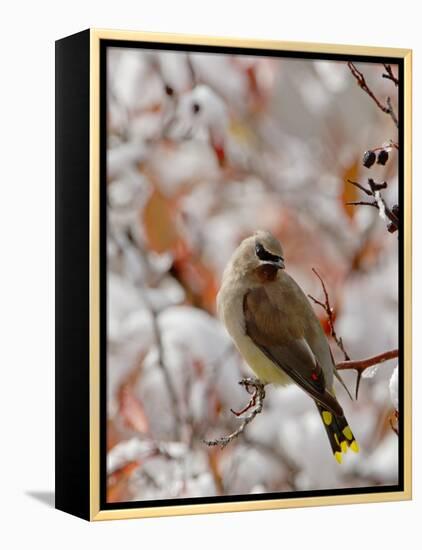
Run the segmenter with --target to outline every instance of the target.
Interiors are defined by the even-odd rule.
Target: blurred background
[[[389,424],[397,404],[397,360],[366,370],[357,401],[351,401],[340,384],[335,389],[362,450],[359,454],[347,453],[341,466],[334,459],[321,421],[312,400],[297,387],[280,388],[268,387],[263,412],[227,448],[209,447],[202,441],[232,432],[241,422],[229,411],[241,409],[250,398],[237,382],[251,375],[216,316],[215,300],[225,265],[239,242],[259,228],[271,230],[283,244],[288,271],[307,293],[323,301],[322,287],[311,269],[315,267],[324,279],[335,314],[336,329],[352,359],[360,359],[398,347],[398,235],[388,233],[385,220],[375,208],[346,204],[368,198],[347,181],[388,181],[383,197],[390,206],[398,202],[397,150],[388,144],[398,139],[395,125],[356,84],[346,62],[320,61],[109,48],[107,61],[108,299],[107,381],[108,385],[107,468],[108,474],[107,501],[116,502],[372,486],[398,483],[398,437]],[[397,113],[397,88],[383,76],[383,65],[356,63],[376,95],[384,100],[389,95]],[[367,168],[361,164],[364,151],[384,146],[390,151],[388,163]],[[353,395],[357,373],[343,370],[343,378]],[[329,338],[329,327],[323,309],[314,305]],[[331,348],[337,360],[344,359],[331,338]]]

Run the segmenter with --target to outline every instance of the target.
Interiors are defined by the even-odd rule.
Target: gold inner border
[[[187,35],[96,29],[90,29],[90,36],[90,517],[91,521],[134,518],[257,510],[406,500],[412,499],[412,444],[411,394],[412,310],[412,198],[411,189],[412,167],[412,131],[411,122],[412,100],[412,50],[392,48],[241,39]],[[307,497],[261,501],[235,502],[165,506],[150,508],[130,508],[111,510],[100,510],[100,313],[100,246],[99,215],[100,205],[99,194],[100,188],[99,173],[100,151],[99,121],[100,107],[100,77],[99,59],[101,39],[170,43],[264,49],[307,52],[394,57],[404,60],[404,76],[405,84],[404,113],[400,114],[404,122],[404,240],[404,313],[403,320],[405,325],[404,342],[404,364],[399,368],[404,368],[404,401],[402,408],[404,431],[404,490],[395,492]]]

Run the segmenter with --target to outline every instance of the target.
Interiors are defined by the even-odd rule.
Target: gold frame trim
[[[412,129],[411,125],[412,97],[412,50],[392,48],[243,39],[173,34],[97,29],[90,29],[90,36],[90,517],[91,521],[195,514],[278,509],[287,508],[408,500],[412,498],[412,402],[411,367],[412,339],[412,193],[411,189],[412,167]],[[100,101],[99,60],[101,39],[171,43],[184,44],[280,50],[289,51],[394,57],[404,60],[405,95],[404,100],[404,209],[406,223],[404,229],[404,321],[406,328],[404,338],[404,403],[403,407],[404,421],[404,490],[396,492],[306,497],[257,501],[164,506],[149,508],[130,508],[111,510],[100,510],[100,361],[100,337],[99,333],[100,307],[99,279],[100,275],[99,218],[100,209],[99,192],[100,188],[99,175],[100,146],[99,131],[99,111]]]

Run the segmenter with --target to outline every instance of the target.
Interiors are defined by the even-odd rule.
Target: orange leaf
[[[107,419],[107,428],[106,432],[107,436],[107,451],[111,450],[114,446],[118,444],[122,439],[122,435],[120,431],[116,425],[115,421],[111,419]]]
[[[221,456],[221,452],[215,447],[209,448],[208,457],[209,468],[213,476],[216,487],[219,494],[224,494],[224,484],[220,469],[219,461]]]
[[[136,384],[142,372],[144,355],[142,352],[138,358],[133,369],[129,372],[120,385],[117,392],[117,399],[119,407],[119,417],[127,427],[135,430],[140,433],[148,433],[149,429],[149,423],[143,405],[136,395],[135,390]]]
[[[143,219],[143,223],[145,230],[149,249],[158,253],[162,253],[173,249],[176,245],[178,238],[175,221],[175,214],[174,207],[171,200],[165,197],[156,187],[151,194],[142,212]]]
[[[108,476],[107,483],[107,502],[121,502],[129,499],[130,496],[129,485],[130,478],[133,473],[140,465],[140,461],[132,461],[121,467]]]
[[[120,416],[127,426],[135,430],[140,433],[148,433],[149,427],[147,418],[143,407],[141,403],[135,395],[132,387],[126,384],[120,388],[119,393]]]
[[[186,291],[187,299],[195,306],[203,308],[210,312],[214,312],[216,295],[218,291],[218,285],[215,276],[212,272],[202,261],[199,257],[193,254],[186,254],[174,262],[173,269],[174,273]]]
[[[358,200],[359,200],[359,192],[357,188],[348,182],[348,180],[356,181],[358,177],[359,173],[360,164],[360,160],[355,160],[352,164],[347,167],[344,172],[342,178],[342,190],[340,195],[340,199],[344,210],[347,217],[351,220],[353,220],[356,213],[356,206],[346,204]]]

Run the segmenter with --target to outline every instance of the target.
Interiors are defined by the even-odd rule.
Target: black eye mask
[[[272,262],[276,262],[281,259],[283,261],[285,261],[283,257],[272,254],[265,249],[262,244],[258,243],[257,243],[255,247],[255,251],[258,258],[262,261]]]

